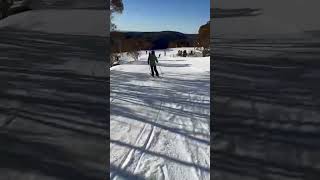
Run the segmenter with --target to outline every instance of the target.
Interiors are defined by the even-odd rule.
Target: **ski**
[[[158,79],[156,78],[161,79],[164,77],[162,76],[158,76],[160,77],[154,76],[153,77],[150,73],[150,77],[154,78],[152,79]]]

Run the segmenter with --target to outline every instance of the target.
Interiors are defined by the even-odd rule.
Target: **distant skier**
[[[159,52],[159,57],[157,58],[160,58],[161,54]]]
[[[187,57],[187,51],[185,49],[183,52],[183,56],[182,54],[183,57]]]
[[[151,51],[151,53],[149,53],[148,61],[148,65],[149,63],[151,70],[151,74],[153,78],[154,76],[154,72],[155,72],[157,77],[159,77],[159,74],[156,67],[156,63],[158,63],[158,60],[155,54],[155,51]]]

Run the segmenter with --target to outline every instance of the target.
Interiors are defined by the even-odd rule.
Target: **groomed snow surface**
[[[124,179],[179,180],[210,180],[210,174],[210,98],[209,94],[210,90],[210,57],[178,57],[174,56],[179,49],[167,49],[166,56],[164,56],[164,50],[156,51],[156,55],[161,54],[159,61],[158,70],[162,78],[155,78],[151,77],[149,67],[147,64],[147,55],[145,51],[140,51],[141,55],[138,61],[130,61],[129,57],[124,56],[122,64],[111,68],[111,89],[110,100],[111,104],[110,141],[110,159],[111,167],[110,178],[119,180]],[[194,48],[179,48],[190,50]]]

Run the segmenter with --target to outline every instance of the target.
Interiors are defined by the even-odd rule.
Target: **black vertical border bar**
[[[110,55],[111,51],[110,34],[110,17],[111,13],[110,8],[110,1],[112,0],[107,0],[106,3],[106,12],[107,10],[106,16],[107,30],[108,30],[107,34],[106,45],[106,61],[107,59],[106,69],[107,73],[106,74],[107,76],[106,81],[107,79],[106,92],[106,99],[108,106],[106,109],[107,110],[106,125],[107,136],[106,139],[106,150],[107,148],[106,157],[106,170],[107,168],[106,175],[106,179],[109,179],[110,175],[110,88],[111,90],[110,83]]]
[[[213,149],[213,143],[214,135],[213,131],[214,123],[214,115],[213,117],[214,111],[214,102],[213,100],[214,96],[213,92],[214,84],[213,79],[214,79],[213,60],[214,62],[213,55],[213,17],[213,10],[212,12],[213,6],[213,0],[210,0],[210,41],[210,179],[212,179],[214,171],[212,167],[213,163],[213,153],[212,155]]]

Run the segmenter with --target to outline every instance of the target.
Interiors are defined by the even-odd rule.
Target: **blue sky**
[[[117,30],[126,31],[164,31],[168,30],[173,31],[178,31],[184,33],[197,33],[200,26],[206,23],[210,18],[210,0],[123,0],[124,6],[124,10],[122,14],[115,14],[114,18],[114,22],[117,26]]]

